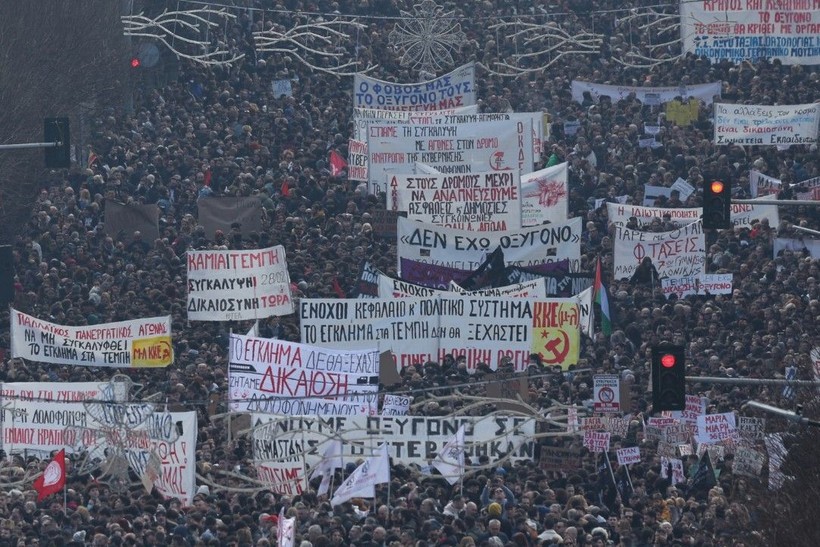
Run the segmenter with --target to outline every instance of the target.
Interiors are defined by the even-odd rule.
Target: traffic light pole
[[[807,206],[816,207],[820,206],[820,201],[804,200],[784,200],[772,199],[768,200],[758,199],[736,199],[731,200],[731,204],[765,205],[792,206],[790,207]]]
[[[741,378],[713,377],[686,376],[686,383],[708,383],[738,385],[785,385],[797,387],[820,387],[820,380],[799,380],[777,379]]]
[[[63,143],[59,141],[57,142],[27,143],[5,144],[0,144],[0,151],[9,150],[29,149],[40,148],[53,148],[63,146]]]

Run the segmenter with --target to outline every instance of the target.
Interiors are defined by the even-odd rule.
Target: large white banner
[[[400,272],[402,259],[463,270],[475,270],[491,252],[500,246],[503,251],[506,265],[526,267],[569,259],[571,272],[580,269],[580,244],[582,221],[579,216],[564,222],[506,231],[479,233],[442,227],[399,218],[397,226],[398,240],[397,246]]]
[[[749,176],[750,188],[750,193],[753,199],[754,198],[772,195],[776,195],[780,191],[782,184],[782,180],[768,176],[756,170],[750,170]]]
[[[702,223],[698,221],[669,232],[644,232],[616,226],[614,253],[614,278],[618,280],[631,278],[640,263],[645,257],[649,257],[657,270],[660,277],[678,277],[699,275],[705,273],[705,240]]]
[[[571,84],[572,99],[580,103],[584,103],[584,93],[588,92],[597,103],[602,95],[610,97],[613,104],[632,95],[645,105],[660,105],[680,97],[684,102],[691,98],[695,98],[708,105],[712,103],[715,96],[721,97],[722,82],[716,82],[704,84],[661,87],[622,86],[596,83],[573,80]]]
[[[287,454],[303,456],[309,466],[314,467],[320,462],[326,446],[335,439],[342,439],[344,463],[355,462],[361,458],[374,456],[381,443],[387,443],[390,457],[396,462],[406,465],[416,464],[424,467],[441,449],[463,424],[465,432],[466,455],[476,464],[479,457],[485,455],[494,461],[509,453],[513,462],[533,459],[535,426],[534,420],[518,416],[470,416],[448,417],[414,416],[340,416],[336,417],[294,416],[275,416],[263,414],[252,414],[254,454],[281,454],[273,460],[286,458]]]
[[[669,215],[668,222],[679,227],[699,220],[703,212],[703,208],[667,208],[607,203],[607,209],[609,222],[617,226],[626,226],[630,218],[634,217],[639,228],[644,228],[650,225],[654,219],[663,220],[664,215]],[[776,205],[730,204],[730,217],[734,228],[751,227],[753,222],[767,219],[772,227],[779,226],[779,213]]]
[[[452,280],[450,284],[450,291],[466,296],[505,297],[548,298],[545,278],[540,277],[527,281],[499,287],[480,289],[473,291],[467,291]]]
[[[257,319],[294,313],[285,248],[280,245],[264,249],[250,250],[188,250],[187,255],[187,270],[188,288],[187,305],[188,319],[196,321],[223,321]]]
[[[231,410],[239,412],[258,412],[282,414],[327,415],[376,414],[377,408],[378,374],[378,352],[374,349],[355,351],[329,349],[273,339],[257,338],[232,334],[230,340],[229,397]]]
[[[353,93],[354,107],[388,110],[408,110],[412,111],[447,110],[476,104],[475,66],[472,62],[460,67],[449,73],[429,81],[418,83],[394,83],[376,79],[360,73],[354,75],[354,88]]]
[[[567,221],[568,211],[568,164],[564,162],[532,173],[521,175],[521,226],[534,226],[546,223],[561,223]]]
[[[531,172],[533,164],[533,141],[532,122],[528,121],[500,121],[446,124],[370,125],[368,138],[369,167],[369,193],[374,194],[389,191],[385,186],[389,174],[410,173],[418,161],[447,174],[460,174],[490,171],[516,171],[520,173]]]
[[[515,171],[499,171],[448,175],[388,175],[387,209],[407,212],[407,218],[436,225],[472,231],[492,231],[517,229],[521,227],[521,207],[519,174]]]
[[[171,316],[138,319],[113,323],[81,326],[60,325],[44,321],[12,309],[11,314],[11,357],[46,363],[122,368],[137,368],[164,367],[171,364],[174,356],[171,341]]]
[[[817,142],[820,119],[820,103],[795,105],[747,105],[715,103],[714,108],[714,142],[719,145],[736,144],[787,147],[791,145],[810,144]]]
[[[784,64],[820,65],[820,9],[810,0],[783,1],[771,0],[685,0],[680,2],[680,25],[684,52],[707,57],[713,62],[728,61],[736,64],[748,59],[753,61],[763,58],[771,60],[778,59]]]
[[[372,108],[354,108],[353,121],[354,125],[353,132],[353,139],[361,141],[366,141],[368,133],[367,130],[370,124],[383,125],[397,125],[415,123],[426,123],[430,116],[430,112],[407,111],[393,110],[384,110]],[[440,110],[434,111],[438,114],[478,114],[478,105],[464,107],[448,110]]]

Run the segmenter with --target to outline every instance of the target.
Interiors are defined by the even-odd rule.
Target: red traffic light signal
[[[137,68],[141,66],[141,62],[139,58],[137,57],[133,57],[130,62],[130,66],[133,68]]]
[[[651,363],[653,412],[666,410],[680,411],[685,409],[685,356],[683,347],[665,343],[660,345],[652,347],[652,361]]]
[[[664,354],[660,359],[662,366],[666,368],[670,368],[675,366],[676,360],[675,356],[671,354]]]

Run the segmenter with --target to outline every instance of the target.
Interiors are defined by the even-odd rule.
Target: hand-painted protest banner
[[[667,298],[674,294],[678,298],[691,295],[722,294],[732,294],[733,274],[729,274],[701,274],[697,276],[677,277],[668,277],[661,280],[663,294]]]
[[[733,411],[728,413],[700,415],[697,419],[698,430],[696,439],[698,443],[707,444],[712,444],[727,440],[737,438],[737,433],[735,417]]]
[[[299,306],[301,343],[333,348],[350,349],[366,349],[377,347],[380,352],[392,351],[400,368],[419,362],[423,363],[429,360],[437,360],[438,349],[440,304],[437,297],[423,298],[397,298],[390,297],[373,299],[302,299]]]
[[[354,77],[354,87],[353,91],[354,107],[388,110],[402,110],[417,111],[444,110],[467,106],[476,105],[475,66],[472,62],[460,67],[445,75],[429,81],[417,83],[393,83],[373,78],[358,72]]]
[[[580,449],[576,447],[557,447],[542,445],[540,449],[539,468],[543,471],[570,471],[582,468],[582,461]]]
[[[793,105],[747,105],[715,103],[714,108],[714,144],[725,145],[730,144],[772,146],[785,146],[816,143],[818,135],[818,123],[820,123],[820,103]]]
[[[759,477],[765,461],[765,456],[761,453],[752,449],[743,447],[739,447],[735,452],[732,464],[732,472],[736,475],[755,477]]]
[[[717,82],[704,84],[656,87],[621,86],[572,80],[571,85],[572,99],[579,103],[584,103],[584,93],[588,92],[595,102],[599,101],[602,96],[609,96],[613,104],[632,96],[645,105],[659,105],[680,98],[687,101],[692,96],[707,105],[711,104],[715,96],[721,97],[722,82]]]
[[[15,310],[11,310],[11,356],[46,363],[123,368],[165,367],[171,364],[174,358],[171,340],[171,316],[138,319],[113,323],[79,326],[65,326],[44,321]]]
[[[427,297],[434,296],[446,291],[441,290],[419,285],[387,276],[383,274],[379,273],[377,278],[378,286],[378,298],[396,298]]]
[[[353,139],[361,141],[367,141],[368,129],[371,124],[380,125],[398,125],[416,123],[432,123],[425,120],[430,116],[431,112],[393,110],[387,110],[372,108],[354,108],[353,119]],[[473,105],[459,108],[442,110],[435,110],[436,114],[478,114],[478,105]]]
[[[617,226],[614,249],[615,262],[614,267],[615,279],[631,278],[643,258],[650,257],[660,277],[675,277],[699,275],[705,273],[705,239],[702,227],[702,223],[699,221],[669,232],[643,232]]]
[[[617,226],[626,226],[631,218],[635,218],[635,223],[639,229],[643,229],[651,225],[655,219],[664,220],[678,227],[697,221],[703,214],[703,208],[668,208],[607,203],[608,221]],[[756,221],[767,219],[771,226],[779,226],[779,213],[776,205],[731,204],[730,209],[731,220],[735,228],[749,227]],[[663,218],[668,215],[668,219]]]
[[[347,157],[348,169],[348,178],[351,180],[367,182],[369,176],[368,161],[368,148],[366,140],[360,140],[350,139],[348,143],[348,152]]]
[[[756,170],[750,170],[749,174],[750,190],[751,197],[754,198],[765,196],[776,195],[781,190],[782,184],[781,180],[764,174]]]
[[[794,185],[795,198],[801,200],[820,201],[820,176],[801,181]]]
[[[0,397],[5,405],[17,399],[61,402],[81,402],[87,400],[101,398],[101,382],[7,382],[0,384]]]
[[[661,477],[669,479],[672,485],[680,484],[686,482],[683,463],[680,459],[668,457],[661,457]],[[670,467],[672,471],[672,475],[670,478],[669,473]]]
[[[256,338],[232,334],[230,341],[229,396],[231,410],[238,412],[254,412],[309,415],[376,415],[379,367],[377,351],[370,349],[359,351],[334,350],[273,339]]]
[[[708,398],[695,395],[691,395],[687,394],[685,398],[685,409],[682,411],[673,411],[670,413],[672,417],[682,420],[688,423],[696,423],[699,415],[705,415],[708,402]]]
[[[410,406],[412,398],[408,396],[395,395],[391,394],[385,394],[384,397],[382,407],[382,416],[404,416],[409,414]]]
[[[270,443],[282,443],[279,458],[301,455],[310,467],[320,462],[328,443],[341,439],[344,462],[353,462],[360,458],[373,456],[379,445],[386,443],[389,448],[389,455],[396,462],[406,465],[427,465],[427,461],[434,458],[457,432],[461,425],[465,426],[466,455],[474,461],[485,455],[493,461],[509,454],[512,461],[532,460],[535,455],[535,420],[518,416],[493,415],[487,416],[434,417],[428,416],[341,416],[329,417],[301,416],[277,416],[265,414],[252,414],[254,453],[258,450],[271,453]]]
[[[407,211],[407,219],[458,229],[473,231],[490,231],[519,229],[521,225],[521,203],[519,174],[514,171],[502,171],[447,175],[388,175],[387,208],[396,211]]]
[[[490,171],[496,172],[511,171],[526,173],[532,170],[533,163],[532,124],[528,121],[498,121],[443,125],[434,124],[384,125],[371,125],[368,133],[369,173],[368,185],[370,194],[377,194],[388,191],[385,187],[388,175],[393,174],[409,173],[416,162],[425,163],[446,174],[465,174]],[[459,187],[440,191],[442,199],[453,200],[464,189]]]
[[[587,448],[591,452],[596,453],[607,452],[610,447],[610,439],[611,435],[609,432],[593,431],[588,430],[584,431],[583,442],[583,446]]]
[[[771,60],[777,59],[784,64],[820,65],[820,41],[820,12],[812,1],[802,0],[788,2],[753,0],[727,0],[723,1],[699,0],[680,2],[680,22],[684,53],[693,53],[696,57],[705,56],[715,63],[725,60],[737,64],[747,59],[754,61],[763,58]]]
[[[532,173],[521,175],[521,226],[533,226],[548,223],[559,223],[566,222],[568,215],[568,164],[564,162]]]
[[[621,448],[616,451],[617,459],[619,465],[628,465],[636,463],[640,463],[641,459],[640,448],[636,446],[635,447]]]
[[[275,439],[254,439],[252,449],[254,464],[258,474],[258,479],[266,484],[272,492],[285,495],[299,495],[307,489],[307,478],[303,454],[306,452],[305,441],[302,436],[286,435],[281,438]]]
[[[478,233],[415,222],[402,218],[398,220],[398,244],[399,272],[403,279],[414,280],[402,270],[402,259],[463,270],[474,270],[484,261],[484,257],[499,247],[503,249],[505,265],[528,267],[569,259],[571,271],[579,271],[580,262],[581,217],[576,217],[565,222],[506,231]]]
[[[538,298],[543,299],[547,298],[546,283],[544,278],[538,278],[530,281],[494,288],[489,288],[470,291],[465,290],[455,282],[451,282],[450,287],[451,292],[460,294],[464,296],[485,297],[517,297]]]
[[[766,422],[765,418],[758,418],[754,417],[740,416],[737,421],[737,429],[739,434],[742,439],[754,441],[764,439],[765,435],[765,428]]]
[[[495,371],[503,358],[510,358],[516,371],[526,371],[530,354],[539,354],[545,366],[559,365],[564,369],[577,363],[580,351],[579,310],[575,302],[542,301],[510,297],[506,298],[471,297],[444,293],[438,297],[441,304],[439,331],[448,333],[439,338],[439,359],[434,354],[429,360],[441,362],[443,355],[466,356],[467,371],[474,371],[479,363],[484,363]]]
[[[2,448],[9,454],[30,452],[45,453],[81,443],[91,447],[96,441],[95,426],[99,426],[88,414],[81,403],[73,402],[49,402],[26,400],[4,400],[2,410]]]
[[[751,228],[756,221],[768,220],[770,226],[775,227],[779,226],[780,218],[777,205],[760,205],[745,203],[741,204],[735,203],[730,204],[730,217],[734,228]],[[757,199],[766,200],[766,196]]]
[[[620,376],[613,374],[597,374],[593,376],[593,408],[594,412],[609,413],[618,413],[621,411],[620,398]]]
[[[249,250],[188,250],[187,255],[187,270],[188,288],[187,305],[188,319],[195,321],[222,321],[255,319],[292,314],[294,310],[285,250],[282,245],[263,249]]]

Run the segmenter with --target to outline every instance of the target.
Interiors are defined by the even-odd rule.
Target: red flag
[[[96,163],[100,161],[100,159],[98,155],[92,150],[90,150],[89,153],[87,164],[87,168],[92,168]]]
[[[211,187],[212,173],[209,167],[204,173],[204,185],[207,187]]]
[[[340,176],[343,170],[347,167],[347,163],[343,157],[335,150],[331,150],[329,160],[330,166],[331,176],[335,177]]]
[[[38,501],[63,489],[66,481],[65,454],[64,449],[57,453],[48,465],[42,475],[36,479],[33,485],[34,489],[38,491]]]
[[[332,281],[332,288],[339,298],[346,298],[346,296],[338,281],[338,280],[335,276]]]
[[[290,193],[289,187],[287,181],[283,181],[281,188],[281,193],[283,197],[287,197],[291,194]]]

